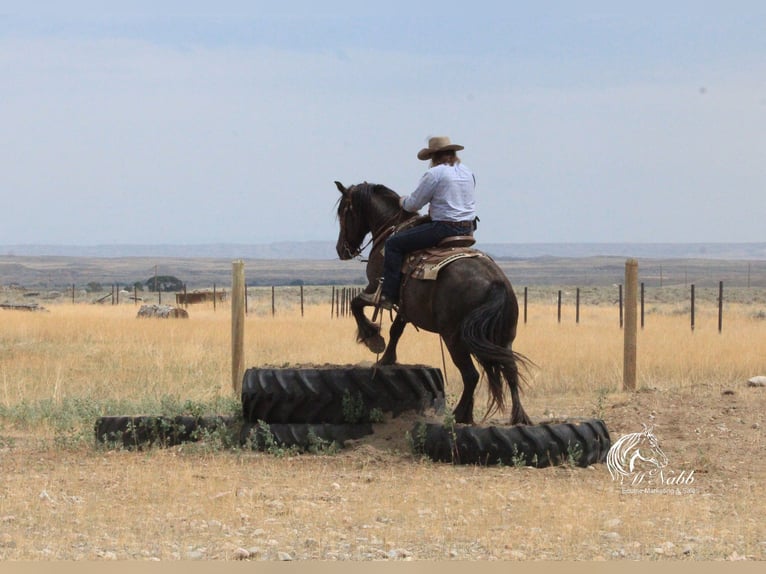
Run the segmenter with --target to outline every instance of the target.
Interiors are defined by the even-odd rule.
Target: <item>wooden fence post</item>
[[[623,284],[620,284],[618,289],[619,293],[618,297],[619,305],[619,325],[622,330],[624,323],[624,314],[623,291]]]
[[[232,315],[232,386],[235,396],[240,396],[242,388],[242,381],[244,374],[244,348],[245,304],[245,284],[244,261],[238,260],[233,262],[232,269],[232,303],[231,303]]]
[[[723,307],[723,281],[719,281],[719,285],[718,308],[718,332],[721,333],[722,331]]]
[[[524,287],[524,307],[523,305],[524,311],[524,322],[526,325],[527,321],[527,317],[528,297],[528,287]]]
[[[580,290],[579,286],[576,290],[576,324],[579,324],[580,314]]]
[[[638,262],[634,259],[628,259],[625,268],[625,314],[624,349],[623,390],[636,390],[637,369],[636,363],[637,359],[637,294]]]
[[[690,303],[691,307],[690,311],[691,319],[691,330],[694,331],[695,327],[695,285],[691,283],[690,299]]]

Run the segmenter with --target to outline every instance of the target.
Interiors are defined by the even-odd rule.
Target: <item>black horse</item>
[[[508,383],[512,400],[511,424],[532,424],[520,402],[519,389],[522,378],[518,365],[527,366],[528,360],[510,348],[516,336],[519,309],[515,294],[507,277],[490,257],[482,253],[477,256],[458,259],[441,269],[436,280],[404,280],[401,288],[399,310],[390,329],[390,340],[387,348],[378,327],[364,316],[364,307],[374,304],[374,297],[382,274],[384,242],[396,226],[416,215],[400,209],[398,194],[382,185],[363,183],[346,188],[339,182],[335,182],[341,194],[337,210],[340,228],[336,249],[340,260],[349,260],[361,254],[365,237],[372,234],[372,245],[366,270],[369,283],[363,293],[351,300],[351,309],[358,326],[357,338],[375,353],[384,352],[378,364],[394,364],[396,360],[396,346],[407,323],[440,335],[463,379],[464,391],[454,411],[455,422],[473,424],[474,392],[480,377],[472,361],[474,356],[487,375],[490,393],[490,412],[505,407],[503,379]]]

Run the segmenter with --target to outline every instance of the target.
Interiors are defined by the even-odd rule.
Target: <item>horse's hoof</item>
[[[455,423],[457,424],[474,425],[474,420],[472,415],[461,412],[454,411],[453,414]]]
[[[512,415],[509,422],[511,426],[521,425],[526,426],[530,426],[534,425],[533,421],[524,413],[520,415]]]
[[[381,335],[375,334],[363,340],[363,342],[368,349],[376,354],[384,352],[386,346],[385,341]]]

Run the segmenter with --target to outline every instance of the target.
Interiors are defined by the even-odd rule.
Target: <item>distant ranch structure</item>
[[[226,300],[225,291],[201,290],[194,290],[196,291],[185,293],[176,293],[176,304],[181,305],[196,304],[208,302],[222,302]]]

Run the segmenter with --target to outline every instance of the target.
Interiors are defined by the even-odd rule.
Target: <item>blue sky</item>
[[[102,2],[9,2],[0,8],[0,244],[178,244],[334,240],[338,231],[332,208],[338,194],[332,181],[382,183],[409,194],[427,165],[414,157],[430,135],[447,135],[467,148],[460,155],[478,176],[479,242],[763,242],[766,203],[766,3],[760,2],[558,2],[492,2],[388,3],[336,2],[131,2],[129,6],[105,9]]]

